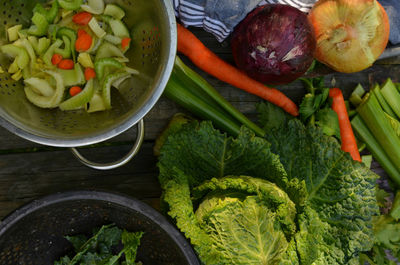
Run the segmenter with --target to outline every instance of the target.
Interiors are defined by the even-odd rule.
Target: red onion
[[[247,16],[234,30],[231,44],[233,56],[238,68],[242,70],[254,79],[264,83],[274,85],[285,84],[293,81],[304,74],[311,65],[316,45],[315,39],[312,28],[308,21],[306,14],[295,8],[287,5],[275,4],[268,4],[257,8],[248,14]]]

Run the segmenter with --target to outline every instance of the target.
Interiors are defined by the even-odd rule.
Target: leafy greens
[[[68,236],[65,237],[72,245],[74,249],[74,255],[70,256],[64,256],[54,263],[56,265],[67,265],[82,264],[89,265],[91,264],[116,265],[120,264],[125,265],[136,265],[136,256],[137,250],[140,244],[140,240],[143,235],[143,232],[130,232],[121,229],[112,224],[108,225],[105,225],[96,231],[92,237],[88,238],[84,235]],[[125,254],[125,258],[121,259],[123,254]],[[116,251],[121,246],[122,246],[120,250]]]
[[[266,134],[265,138],[256,137],[251,131],[243,127],[237,138],[228,137],[212,127],[211,121],[201,122],[193,121],[183,125],[169,135],[161,149],[158,166],[160,170],[159,180],[163,190],[163,199],[169,215],[173,218],[177,226],[191,242],[203,263],[208,264],[359,264],[359,252],[370,250],[374,242],[372,224],[372,217],[378,214],[378,207],[375,194],[375,183],[377,176],[362,164],[353,161],[349,155],[341,151],[340,146],[336,139],[324,135],[322,131],[312,125],[304,126],[300,121],[292,119],[270,104],[261,104],[259,108],[260,114],[260,122],[265,125]]]

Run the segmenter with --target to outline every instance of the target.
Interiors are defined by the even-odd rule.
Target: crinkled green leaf
[[[177,133],[170,135],[162,148],[159,161],[160,175],[159,179],[163,187],[171,176],[169,172],[175,167],[182,171],[188,178],[188,182],[191,187],[197,186],[204,181],[215,177],[219,178],[229,175],[246,175],[258,178],[274,180],[275,183],[282,181],[285,177],[286,172],[279,161],[279,157],[270,151],[270,144],[262,138],[257,137],[247,129],[243,128],[240,134],[237,138],[230,137],[213,128],[211,122],[204,122],[200,123],[194,122],[185,126]]]
[[[122,242],[124,247],[122,251],[125,255],[127,265],[134,265],[136,260],[137,250],[140,244],[140,241],[143,235],[143,232],[129,232],[125,230],[122,233]]]
[[[266,133],[266,138],[271,144],[271,150],[280,156],[280,160],[284,166],[289,180],[296,179],[305,182],[307,190],[306,204],[313,210],[318,213],[319,220],[328,226],[320,236],[318,244],[322,246],[317,256],[321,256],[331,264],[347,264],[354,261],[360,251],[369,250],[373,245],[372,217],[378,214],[378,208],[375,195],[375,182],[378,176],[360,163],[353,161],[349,154],[343,152],[336,139],[324,135],[322,131],[312,126],[305,127],[299,120],[292,120],[277,129],[273,129]],[[337,251],[324,250],[324,245],[337,247]],[[297,198],[292,198],[295,202]]]

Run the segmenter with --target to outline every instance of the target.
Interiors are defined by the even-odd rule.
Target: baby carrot
[[[80,87],[76,86],[72,87],[71,87],[69,91],[69,93],[71,96],[72,97],[80,93],[82,90]]]
[[[332,99],[332,108],[337,114],[339,122],[341,140],[342,142],[341,147],[343,151],[348,152],[352,156],[353,160],[360,161],[361,163],[361,158],[358,149],[356,141],[351,124],[349,118],[344,100],[342,92],[339,88],[333,88],[329,90],[329,95]]]
[[[58,68],[65,70],[70,70],[74,68],[74,62],[70,59],[64,59],[58,64]]]
[[[63,58],[62,55],[56,53],[56,54],[53,55],[51,61],[53,65],[57,65],[61,62]]]
[[[75,45],[76,51],[81,52],[85,52],[85,51],[89,50],[92,45],[92,41],[93,41],[92,37],[88,34],[82,34],[81,32],[81,34],[77,39],[75,43]]]
[[[86,81],[90,81],[89,80],[94,78],[96,77],[96,73],[94,69],[92,68],[86,68],[85,71],[85,73],[84,73]]]
[[[297,105],[284,94],[277,89],[268,87],[261,83],[251,78],[233,66],[220,59],[219,57],[206,47],[201,42],[195,35],[178,23],[178,51],[185,55],[197,66],[201,69],[219,79],[252,94],[256,95],[280,107],[295,117],[299,114]]]

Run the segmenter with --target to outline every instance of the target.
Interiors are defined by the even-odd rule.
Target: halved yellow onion
[[[309,21],[313,27],[317,43],[315,58],[338,72],[351,73],[363,70],[371,66],[382,53],[387,45],[390,31],[388,17],[382,6],[375,0],[319,0],[313,7],[308,16]]]

